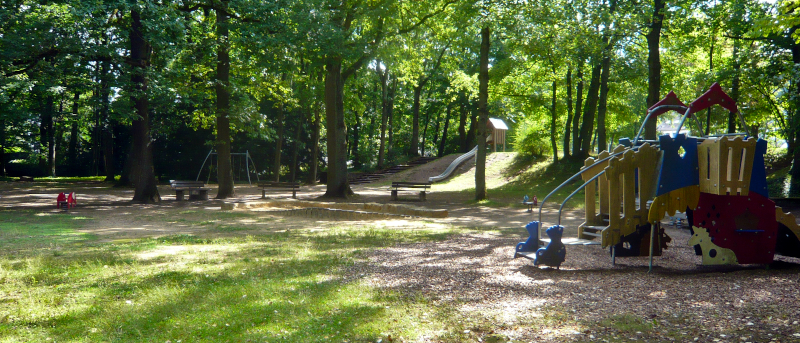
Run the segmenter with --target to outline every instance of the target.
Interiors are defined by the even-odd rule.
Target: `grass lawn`
[[[435,307],[425,298],[408,299],[392,292],[369,287],[347,269],[361,259],[362,252],[403,242],[419,242],[443,239],[456,231],[449,229],[395,230],[377,227],[339,227],[321,232],[301,230],[235,238],[208,239],[187,235],[103,243],[93,236],[77,233],[77,229],[93,220],[68,214],[38,215],[34,212],[0,211],[0,342],[66,341],[71,342],[123,341],[182,342],[206,341],[237,342],[285,341],[290,342],[372,342],[389,339],[416,340],[426,335],[462,341],[468,338],[468,324],[447,307]],[[204,225],[202,217],[195,225]]]

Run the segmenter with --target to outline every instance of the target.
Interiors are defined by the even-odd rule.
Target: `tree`
[[[486,26],[481,29],[481,45],[480,50],[479,73],[478,112],[478,132],[477,136],[478,144],[476,159],[475,186],[475,200],[484,200],[487,196],[486,192],[485,173],[486,151],[487,124],[489,116],[487,104],[488,102],[488,91],[489,75],[488,71],[490,42],[490,28]]]

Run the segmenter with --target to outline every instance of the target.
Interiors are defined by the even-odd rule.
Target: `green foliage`
[[[516,151],[524,158],[539,157],[545,156],[549,150],[549,132],[543,129],[547,124],[542,123],[543,120],[538,120],[532,116],[524,119],[518,126],[513,137],[514,146]]]

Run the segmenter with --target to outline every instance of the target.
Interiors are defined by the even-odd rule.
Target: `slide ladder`
[[[455,159],[446,169],[443,173],[437,176],[429,177],[429,182],[437,182],[449,177],[452,172],[460,165],[468,159],[473,157],[477,152],[478,148],[477,144],[473,149]]]

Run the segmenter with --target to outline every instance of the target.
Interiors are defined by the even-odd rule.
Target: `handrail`
[[[561,215],[564,207],[568,200],[569,200],[581,190],[587,186],[590,182],[593,182],[599,177],[605,173],[605,169],[599,173],[588,180],[582,185],[565,198],[561,205],[559,209],[558,221],[558,225],[561,225]]]
[[[637,150],[642,146],[636,146],[622,151],[617,153],[611,154],[605,158],[597,161],[591,165],[583,167],[581,170],[565,181],[548,194],[541,202],[539,206],[539,222],[542,223],[542,209],[545,202],[556,192],[563,187],[568,183],[572,181],[579,176],[584,172],[599,164],[604,162],[612,158],[620,155],[629,150]]]
[[[447,167],[443,173],[437,176],[429,177],[429,182],[436,182],[446,178],[462,163],[473,156],[474,156],[478,148],[477,144],[473,149],[457,158]]]
[[[583,167],[581,170],[565,181],[548,194],[540,203],[539,207],[539,211],[538,220],[541,226],[542,220],[542,212],[544,203],[554,194],[560,189],[564,187],[568,183],[574,180],[584,172],[599,164],[609,160],[614,157],[618,156],[630,150],[637,150],[642,146],[635,146],[617,153],[611,154],[605,158],[599,160],[592,164],[593,165]],[[541,237],[541,230],[539,230],[539,240]],[[599,175],[604,172],[602,172],[597,174]],[[569,199],[565,199],[564,202],[565,202]],[[581,188],[586,186],[584,184]],[[560,221],[560,214],[559,216],[559,223]]]

